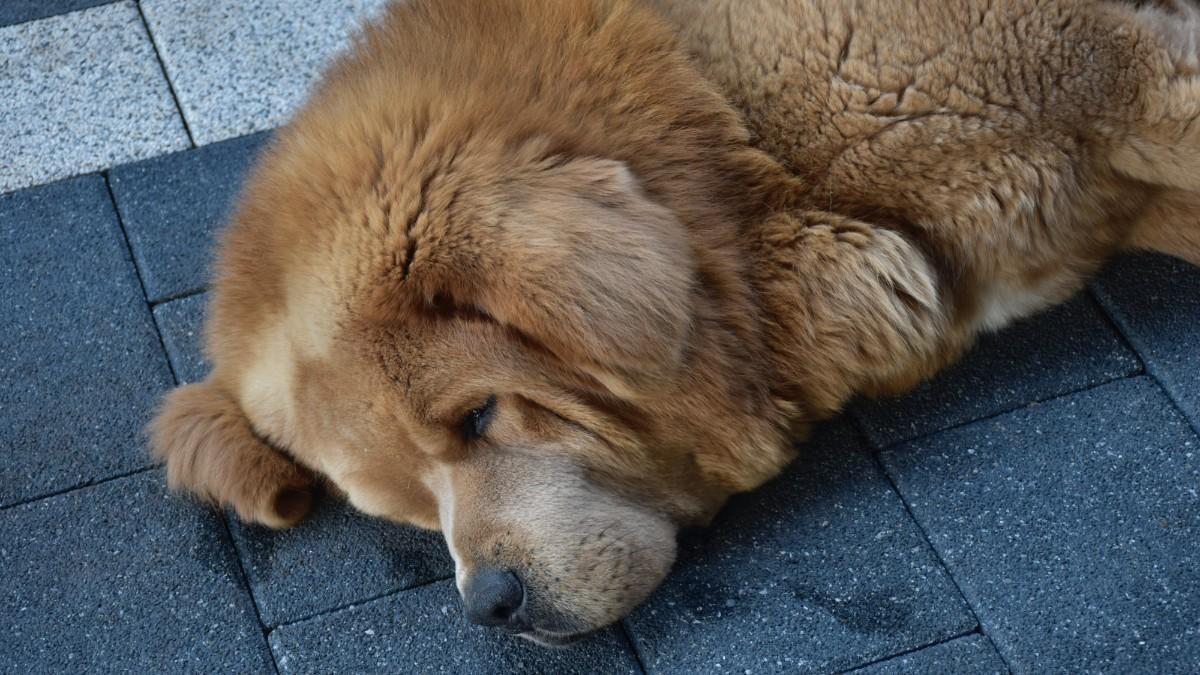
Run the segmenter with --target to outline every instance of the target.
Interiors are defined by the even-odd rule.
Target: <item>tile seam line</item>
[[[976,623],[975,631],[984,636],[992,646],[1010,674],[1015,672],[1007,657],[991,638],[987,631],[979,613],[968,595],[964,592],[963,587],[953,570],[933,542],[925,526],[916,516],[902,492],[880,457],[876,452],[873,458],[879,469],[883,474],[900,501],[907,514],[920,533],[922,537],[955,588]]]
[[[166,363],[174,385],[178,386],[179,378],[166,347],[158,321],[153,312],[153,307],[148,299],[144,280],[135,258],[124,221],[109,179],[109,171],[104,171],[101,175],[114,213],[116,217],[126,252],[140,286],[145,309],[158,341],[160,352]],[[269,656],[272,672],[279,675],[279,667],[269,643],[267,629],[262,620],[261,613],[250,585],[244,562],[234,542],[232,532],[224,512],[216,514],[220,521],[225,541],[237,565],[238,573],[238,584],[249,600],[255,616],[263,646]]]
[[[633,632],[626,618],[622,618],[618,623],[622,635],[629,648],[631,654],[638,668],[643,675],[648,675],[649,671],[645,664],[643,657],[633,636]]]
[[[110,482],[148,472],[158,468],[159,464],[153,464],[97,479],[88,481],[65,488],[45,493],[0,506],[0,513],[37,502],[62,496],[100,486]]]
[[[101,175],[114,213],[116,217],[130,263],[138,280],[145,309],[158,341],[160,352],[168,367],[174,386],[179,386],[180,379],[168,352],[158,321],[153,312],[153,305],[148,298],[145,282],[135,257],[124,220],[109,179],[109,171],[105,170]],[[268,630],[262,619],[258,604],[251,587],[245,565],[238,550],[225,514],[222,510],[217,514],[227,544],[237,564],[239,585],[250,601],[264,646],[269,656],[273,672],[278,675],[280,671],[268,639]]]
[[[220,521],[228,547],[237,563],[239,580],[241,588],[248,598],[260,630],[259,631],[263,645],[268,654],[273,672],[277,675],[281,673],[277,659],[269,639],[270,631],[264,622],[258,602],[251,586],[246,566],[234,539],[232,529],[229,524],[227,515],[223,510],[217,514]]]
[[[153,312],[153,307],[147,298],[146,284],[136,260],[125,223],[112,188],[108,170],[100,173],[104,183],[109,200],[116,218],[126,253],[139,285],[145,310],[158,342],[160,353],[165,361],[173,383],[176,387],[179,382],[179,378],[172,363],[160,328]]]
[[[892,660],[901,658],[957,640],[976,635],[983,635],[981,630],[978,626],[973,630],[964,632],[942,639],[910,648],[857,665],[841,670],[835,671],[834,675],[846,675],[850,673],[884,663]]]
[[[283,621],[268,628],[271,635],[280,628],[293,626],[345,611],[364,605],[419,589],[452,579],[454,575],[447,575],[400,588],[387,591],[308,614],[287,621]]]
[[[1193,419],[1193,417],[1183,405],[1174,390],[1174,386],[1165,381],[1160,375],[1158,367],[1147,365],[1146,374],[1151,380],[1155,382],[1159,389],[1166,397],[1171,404],[1171,407],[1185,420],[1196,435],[1200,437],[1200,418]]]
[[[98,9],[109,5],[116,4],[122,0],[108,0],[99,4],[88,7],[36,17],[6,24],[0,25],[0,29],[24,25],[40,21]]]
[[[134,5],[151,46],[160,71],[163,77],[188,140],[190,148],[194,149],[198,147],[196,140],[184,111],[179,97],[162,56],[159,45],[142,8],[140,0],[134,0]]]
[[[190,289],[167,295],[160,298],[151,299],[147,298],[147,302],[154,308],[177,301],[186,299],[205,294],[209,289],[207,285]]]
[[[1096,287],[1089,289],[1094,295],[1104,314],[1116,328],[1118,333],[1128,344],[1144,365],[1144,373],[1153,380],[1163,392],[1177,412],[1182,415],[1196,434],[1200,436],[1200,417],[1194,418],[1182,404],[1172,385],[1168,384],[1161,375],[1159,366],[1142,354],[1149,351],[1126,325],[1120,314],[1110,310],[1110,306],[1116,306],[1116,301],[1101,289]]]
[[[1100,277],[1098,273],[1088,280],[1084,293],[1099,311],[1109,327],[1129,352],[1135,355],[1142,367],[1143,372],[1149,372],[1149,364],[1143,353],[1125,332],[1120,324],[1109,311],[1106,303],[1102,301],[1100,294],[1097,290],[1097,283]],[[1107,262],[1111,263],[1115,260],[1116,256],[1112,256]]]
[[[133,252],[125,223],[110,183],[108,170],[101,173],[114,212],[116,216],[126,250],[142,291],[142,298],[152,326],[157,337],[161,353],[167,364],[174,386],[179,386],[180,380],[167,350],[160,326],[153,312],[153,305],[148,299],[145,283]],[[239,585],[250,601],[264,646],[269,656],[273,672],[278,675],[280,671],[267,637],[269,631],[263,622],[258,604],[251,587],[245,565],[237,548],[225,514],[223,511],[217,513],[226,542],[237,564]]]
[[[943,433],[959,430],[974,424],[987,421],[1032,407],[1051,403],[1064,398],[1087,392],[1123,381],[1146,377],[1165,389],[1151,373],[1148,368],[1144,367],[1134,372],[1106,379],[1043,398],[1036,399],[1014,407],[1008,408],[950,426],[921,434],[908,439],[896,441],[882,446],[874,443],[871,439],[858,415],[852,414],[859,431],[875,454],[891,451],[906,445],[914,444]],[[1170,400],[1175,404],[1174,398],[1167,393]]]

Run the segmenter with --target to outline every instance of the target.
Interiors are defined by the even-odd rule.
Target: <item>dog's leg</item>
[[[237,402],[212,381],[177,388],[164,401],[149,429],[154,455],[165,460],[169,485],[174,489],[183,489],[214,503],[231,506],[242,519],[278,528],[293,525],[307,515],[312,503],[314,479],[312,474],[257,437]]]
[[[1127,244],[1129,248],[1157,251],[1183,259],[1200,267],[1200,193],[1177,190],[1167,190],[1155,197],[1146,211],[1135,224]]]
[[[1127,128],[1115,134],[1111,162],[1118,171],[1147,183],[1187,190],[1200,190],[1200,95],[1200,7],[1187,2],[1170,2],[1165,5],[1147,5],[1135,10],[1122,7],[1132,21],[1151,34],[1147,38],[1157,46],[1153,52],[1142,54],[1149,72],[1137,71],[1140,93],[1134,101]]]
[[[1154,250],[1176,256],[1200,266],[1200,5],[1176,0],[1156,5],[1147,5],[1131,13],[1135,21],[1149,30],[1160,49],[1160,59],[1153,63],[1157,74],[1143,83],[1143,93],[1136,107],[1128,131],[1115,137],[1112,165],[1121,173],[1162,188],[1133,228],[1127,243],[1130,248]]]
[[[775,215],[759,228],[752,239],[756,251],[751,273],[769,322],[766,335],[776,367],[790,395],[800,399],[816,419],[835,413],[854,393],[898,393],[927,377],[961,353],[962,340],[952,335],[948,312],[935,269],[921,251],[900,232],[828,213],[807,211]]]

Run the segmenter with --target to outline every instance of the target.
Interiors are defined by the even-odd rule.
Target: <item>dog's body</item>
[[[1145,10],[1136,21],[1128,4],[1099,2],[977,1],[910,3],[887,0],[657,0],[675,20],[706,75],[736,104],[749,126],[755,142],[804,181],[793,212],[762,231],[760,292],[775,317],[789,327],[776,335],[774,371],[789,372],[808,409],[823,413],[836,409],[850,393],[902,392],[957,357],[980,331],[992,330],[1067,298],[1114,252],[1129,245],[1157,248],[1200,264],[1200,201],[1195,134],[1182,126],[1197,115],[1196,54],[1200,15],[1183,5],[1169,17],[1161,10]],[[1181,39],[1169,48],[1146,28],[1168,22]],[[790,265],[817,284],[782,273]]]
[[[901,391],[957,357],[977,334],[1066,298],[1110,255],[1126,247],[1153,247],[1200,263],[1200,127],[1200,83],[1195,76],[1197,22],[1190,9],[1105,2],[961,0],[911,10],[905,3],[808,0],[655,0],[662,17],[628,0],[420,0],[395,6],[337,66],[260,162],[222,243],[209,323],[210,379],[171,394],[152,431],[173,483],[234,507],[243,518],[283,527],[304,516],[315,472],[369,513],[445,531],[470,617],[549,643],[562,643],[619,618],[654,588],[672,563],[676,527],[708,520],[729,496],[771,478],[791,459],[791,438],[856,394]]]

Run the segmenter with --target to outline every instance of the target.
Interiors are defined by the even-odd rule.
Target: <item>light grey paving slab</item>
[[[0,136],[4,147],[0,164],[0,193],[188,147],[189,141],[135,4],[122,2],[0,28]]]
[[[320,69],[346,42],[359,21],[378,12],[387,0],[207,0],[203,2],[187,0],[144,0],[141,5],[197,144],[203,144],[279,126],[301,102]]]

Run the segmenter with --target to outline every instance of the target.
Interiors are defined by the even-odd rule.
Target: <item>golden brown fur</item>
[[[153,427],[153,449],[166,461],[171,482],[273,527],[302,517],[315,473],[368,513],[444,531],[463,588],[484,567],[512,570],[524,584],[523,635],[559,644],[618,619],[648,594],[671,567],[677,527],[706,521],[731,494],[760,485],[790,461],[790,439],[858,393],[899,392],[957,357],[979,333],[1068,297],[1112,252],[1146,246],[1200,262],[1198,211],[1200,90],[1194,43],[1200,27],[1192,6],[1021,0],[930,2],[919,11],[889,0],[654,0],[655,12],[632,0],[418,0],[395,5],[328,74],[305,108],[281,131],[253,174],[222,242],[208,325],[211,378],[170,395]]]

